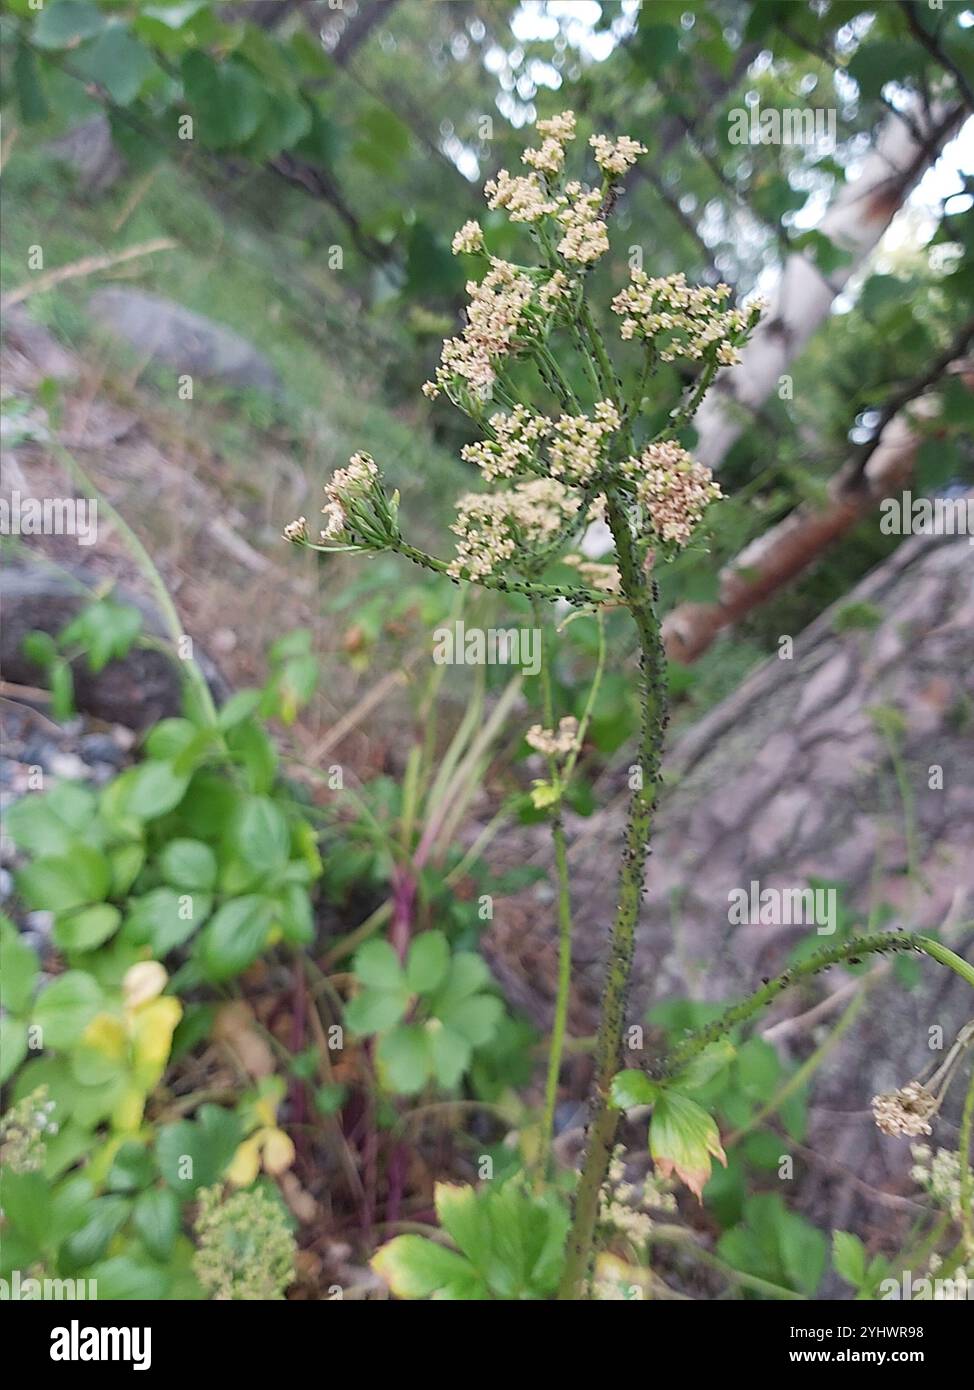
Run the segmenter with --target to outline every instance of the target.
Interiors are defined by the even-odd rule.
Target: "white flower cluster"
[[[541,305],[547,312],[560,301],[568,297],[572,291],[573,284],[562,270],[557,270],[541,287],[538,292],[538,299]]]
[[[536,123],[536,128],[541,137],[554,139],[563,145],[576,137],[576,119],[573,111],[568,110],[553,117],[540,120]]]
[[[491,257],[489,271],[482,282],[469,281],[466,287],[470,300],[467,312],[467,324],[461,336],[445,340],[435,381],[424,385],[424,395],[434,398],[442,386],[450,384],[456,376],[462,378],[473,395],[481,400],[489,398],[495,377],[493,360],[509,352],[522,327],[523,314],[533,295],[532,279],[508,262]]]
[[[607,173],[614,176],[621,176],[632,166],[640,155],[648,152],[645,146],[627,136],[622,136],[614,141],[604,135],[591,135],[589,143],[595,151],[595,158],[598,165]]]
[[[524,737],[531,748],[549,757],[564,757],[577,750],[579,746],[578,736],[579,730],[578,720],[573,716],[565,716],[560,719],[557,731],[544,729],[540,724],[533,725]]]
[[[522,162],[537,170],[548,174],[557,175],[564,166],[565,156],[564,145],[557,139],[550,137],[544,140],[540,148],[535,149],[529,148],[522,154]]]
[[[607,1184],[600,1197],[600,1220],[637,1246],[643,1245],[652,1233],[653,1221],[649,1210],[672,1212],[678,1207],[673,1194],[662,1189],[659,1180],[649,1174],[640,1184],[627,1181],[623,1151],[616,1148],[610,1166]]]
[[[682,546],[689,540],[708,505],[723,495],[709,468],[693,459],[687,451],[671,440],[648,445],[639,458],[631,457],[621,464],[622,474],[635,483],[636,499],[648,511],[654,532],[662,539]]]
[[[526,471],[542,473],[569,483],[583,485],[589,481],[604,461],[604,438],[620,427],[620,416],[612,401],[599,401],[595,408],[594,417],[562,415],[556,422],[535,414],[519,403],[511,413],[497,412],[490,418],[489,425],[493,438],[463,446],[461,453],[463,459],[480,467],[487,481],[511,477]],[[547,461],[540,457],[540,444],[547,439]]]
[[[451,244],[451,248],[454,255],[462,253],[472,254],[483,251],[484,247],[483,230],[475,220],[468,220],[455,234]]]
[[[556,219],[564,229],[564,234],[558,245],[558,251],[567,260],[586,265],[600,258],[609,248],[607,226],[601,215],[602,198],[600,191],[586,189],[581,183],[574,181],[566,185],[564,198],[559,199],[562,205],[556,213]]]
[[[587,483],[597,471],[604,459],[603,442],[606,436],[619,429],[621,422],[618,411],[612,402],[605,400],[596,403],[593,419],[584,415],[574,416],[562,415],[551,427],[552,438],[549,449],[550,471],[553,476],[581,485]]]
[[[334,540],[344,536],[348,523],[348,511],[355,501],[369,496],[379,478],[379,470],[372,457],[366,453],[357,452],[351,458],[347,467],[336,469],[331,479],[325,486],[327,501],[321,512],[327,517],[326,525],[320,532],[321,540]]]
[[[543,138],[541,147],[526,149],[521,160],[532,169],[528,175],[513,176],[504,169],[485,185],[485,194],[492,209],[504,208],[512,222],[536,223],[552,215],[562,226],[562,234],[557,247],[559,254],[567,260],[583,266],[591,264],[607,251],[609,244],[600,191],[590,189],[577,181],[569,182],[560,193],[556,184],[565,166],[565,144],[576,137],[575,115],[568,110],[555,117],[537,122],[537,129]],[[589,142],[595,152],[596,163],[613,179],[620,178],[646,148],[626,135],[614,140],[604,135],[593,135]]]
[[[550,423],[545,417],[534,414],[524,405],[518,404],[511,413],[498,412],[491,416],[489,423],[494,438],[466,445],[461,449],[461,456],[466,462],[475,463],[482,471],[486,481],[491,482],[501,477],[508,478],[526,470],[535,461],[539,442],[550,431]]]
[[[936,1097],[919,1081],[912,1081],[895,1092],[876,1095],[872,1100],[872,1107],[875,1123],[880,1130],[891,1137],[929,1135],[931,1131],[930,1118],[938,1112],[939,1104]]]
[[[641,269],[631,268],[629,286],[614,297],[611,308],[624,319],[620,330],[623,339],[641,338],[646,341],[659,340],[660,360],[670,362],[682,357],[696,361],[714,349],[717,361],[723,365],[733,365],[741,360],[738,347],[754,323],[764,302],[755,297],[743,308],[723,308],[731,288],[726,285],[690,287],[683,272],[665,277],[650,277]]]
[[[580,498],[555,479],[539,478],[517,485],[508,491],[482,494],[468,494],[459,500],[457,521],[450,527],[458,537],[456,554],[447,571],[454,579],[464,576],[475,579],[494,573],[520,551],[537,547],[555,538],[576,515],[581,505]]]
[[[511,222],[533,223],[557,211],[563,200],[549,197],[537,173],[512,177],[507,170],[501,169],[496,178],[489,180],[485,185],[484,191],[491,209],[505,208]]]
[[[936,1202],[956,1220],[960,1219],[961,1179],[959,1158],[956,1151],[940,1148],[934,1154],[926,1144],[915,1144],[910,1147],[914,1163],[910,1175]]]

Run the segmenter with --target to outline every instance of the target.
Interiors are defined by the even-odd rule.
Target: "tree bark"
[[[817,229],[850,257],[841,267],[826,277],[804,253],[795,253],[787,259],[773,301],[736,367],[721,373],[695,419],[698,436],[695,455],[711,468],[717,468],[745,427],[751,412],[760,407],[829,313],[835,297],[873,251],[897,211],[959,125],[964,113],[963,105],[948,107],[936,103],[928,112],[917,102],[908,113],[909,123],[897,115],[890,115],[881,126],[875,145],[856,180],[844,184]]]

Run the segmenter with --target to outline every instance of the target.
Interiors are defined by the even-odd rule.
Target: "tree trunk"
[[[816,230],[849,254],[849,260],[826,277],[803,252],[788,257],[771,304],[742,355],[741,364],[720,374],[694,420],[699,435],[694,453],[705,464],[716,469],[746,425],[750,411],[761,406],[830,312],[834,298],[875,248],[895,214],[960,124],[965,108],[935,104],[929,112],[916,102],[905,116],[890,115],[880,129],[874,148],[864,161],[860,177],[844,185]]]

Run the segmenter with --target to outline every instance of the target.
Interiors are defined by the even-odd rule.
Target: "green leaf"
[[[116,24],[104,30],[88,45],[73,58],[72,62],[80,77],[103,88],[116,105],[127,106],[138,96],[149,76],[158,69],[150,51],[121,24]],[[141,626],[141,618],[136,609],[138,620],[137,633]]]
[[[857,83],[864,98],[869,99],[878,97],[886,83],[909,78],[914,72],[915,58],[908,45],[892,40],[872,41],[868,39],[859,46],[845,70]]]
[[[35,1008],[34,1021],[42,1029],[43,1047],[64,1050],[78,1041],[91,1021],[103,1006],[103,997],[101,988],[92,976],[82,971],[70,970],[56,978],[41,991]]]
[[[240,1120],[234,1113],[214,1105],[207,1104],[200,1107],[195,1121],[185,1120],[160,1128],[156,1144],[156,1154],[160,1172],[167,1185],[181,1196],[189,1196],[203,1186],[211,1185],[219,1179],[232,1158],[243,1136]]]
[[[631,56],[643,74],[653,76],[661,72],[671,64],[678,51],[679,31],[674,26],[663,24],[641,24],[631,50]]]
[[[173,763],[152,758],[137,767],[123,772],[117,780],[120,813],[144,821],[156,819],[175,808],[184,796],[190,780],[189,774],[177,772]]]
[[[780,1060],[773,1046],[760,1038],[751,1038],[739,1048],[736,1065],[737,1075],[741,1089],[751,1098],[761,1100],[769,1099],[775,1088],[781,1072]]]
[[[867,1267],[865,1246],[859,1237],[850,1232],[834,1231],[832,1241],[832,1261],[834,1269],[842,1279],[856,1288],[860,1288],[866,1279]]]
[[[73,48],[80,41],[98,33],[107,25],[107,19],[91,0],[60,0],[60,3],[48,3],[41,10],[31,33],[31,41],[37,47],[50,50]]]
[[[258,956],[265,946],[271,918],[270,906],[267,899],[258,895],[247,895],[226,903],[219,908],[203,931],[200,938],[200,964],[207,978],[217,982],[229,979],[245,970]]]
[[[453,954],[446,982],[436,995],[432,1005],[433,1011],[437,1016],[445,1019],[452,1007],[464,1001],[490,983],[490,971],[480,956],[472,952],[460,951]]]
[[[426,1032],[422,1026],[415,1024],[397,1026],[382,1036],[377,1048],[376,1057],[382,1074],[390,1089],[399,1094],[408,1095],[414,1094],[422,1089],[429,1077],[431,1060]]]
[[[362,984],[375,989],[399,989],[403,987],[405,977],[397,954],[389,942],[382,940],[373,940],[364,944],[355,955],[353,966],[354,972]]]
[[[188,839],[174,839],[167,844],[160,855],[160,870],[165,881],[177,888],[207,892],[213,889],[217,875],[217,865],[216,858],[211,848],[201,841]]]
[[[202,144],[210,148],[223,149],[241,146],[254,135],[265,113],[266,102],[260,82],[250,68],[231,59],[217,65],[207,54],[194,49],[182,61],[182,74],[186,95],[196,117],[196,133]]]
[[[66,660],[59,658],[54,662],[49,671],[48,676],[52,699],[51,710],[54,719],[60,722],[65,722],[75,714],[73,673],[69,664]]]
[[[121,659],[127,654],[142,628],[142,617],[140,611],[131,605],[117,603],[107,597],[88,604],[60,634],[59,643],[64,651],[77,643],[86,650],[88,669],[96,673],[104,669],[112,659]]]
[[[696,1090],[706,1085],[735,1059],[736,1049],[729,1039],[724,1038],[710,1044],[689,1063],[673,1080],[672,1084],[676,1089],[687,1090]]]
[[[821,1232],[797,1214],[788,1212],[780,1236],[783,1263],[786,1275],[791,1285],[811,1296],[818,1287],[826,1264],[828,1245],[826,1238]]]
[[[503,1005],[500,999],[491,995],[478,995],[436,1010],[435,1015],[442,1023],[458,1033],[475,1047],[484,1046],[494,1036],[503,1015]]]
[[[140,1191],[151,1183],[155,1176],[155,1166],[150,1149],[141,1142],[130,1140],[122,1144],[115,1155],[106,1178],[106,1187],[112,1191],[124,1193],[134,1193]]]
[[[21,1020],[4,1013],[0,1018],[0,1084],[4,1084],[20,1066],[27,1054],[27,1024]]]
[[[267,105],[259,127],[246,148],[247,156],[262,163],[277,155],[283,150],[290,149],[308,134],[312,125],[312,114],[307,104],[296,95],[284,92],[266,91],[265,98]],[[315,676],[318,671],[315,662]]]
[[[4,1168],[3,1181],[3,1202],[5,1225],[11,1225],[38,1247],[43,1248],[51,1230],[53,1215],[51,1208],[49,1184],[40,1172],[17,1172],[9,1166]]]
[[[0,922],[0,1000],[3,1010],[14,1015],[24,1014],[29,1008],[36,987],[39,971],[39,961],[36,953],[21,936],[9,920],[4,918]]]
[[[315,924],[309,897],[305,888],[297,883],[288,883],[277,897],[276,901],[279,906],[279,921],[284,938],[293,944],[303,946],[311,944],[315,936]]]
[[[285,817],[276,804],[267,796],[251,796],[241,805],[231,824],[228,836],[228,844],[244,862],[259,874],[272,874],[281,870],[288,861],[290,849],[290,835]]]
[[[442,1089],[453,1090],[469,1067],[472,1055],[472,1047],[467,1038],[449,1027],[443,1026],[435,1019],[427,1022],[427,1035],[431,1066],[436,1080]]]
[[[131,1202],[127,1197],[110,1195],[98,1198],[91,1204],[85,1224],[68,1238],[61,1250],[59,1258],[59,1269],[69,1276],[101,1259],[105,1254],[112,1238],[123,1226],[131,1211]]]
[[[142,1193],[136,1201],[133,1211],[133,1224],[149,1253],[161,1262],[168,1259],[179,1230],[180,1218],[180,1201],[170,1188],[157,1188]]]
[[[98,904],[58,918],[53,929],[54,940],[60,948],[67,951],[82,952],[91,950],[105,942],[117,929],[121,921],[121,912],[112,904]]]
[[[234,757],[246,770],[250,787],[254,792],[263,793],[269,791],[273,785],[277,770],[278,761],[276,749],[266,730],[253,720],[244,720],[227,733],[227,745]]]
[[[6,814],[6,827],[15,844],[32,855],[47,855],[62,856],[67,853],[75,837],[74,830],[57,812],[53,803],[53,793],[43,795],[29,794],[21,797]]]
[[[487,1206],[474,1187],[459,1184],[437,1183],[435,1190],[435,1205],[437,1217],[442,1227],[447,1231],[463,1254],[479,1269],[485,1269],[489,1263],[492,1251],[491,1229]]]
[[[234,693],[220,709],[218,717],[218,724],[221,730],[227,731],[252,715],[260,702],[261,691],[253,689],[244,689]]]
[[[62,912],[104,899],[110,885],[111,874],[108,862],[100,852],[88,845],[75,842],[70,853],[62,856],[41,856],[16,874],[17,887],[26,904],[32,909]]]
[[[87,1272],[87,1277],[97,1281],[99,1299],[105,1300],[146,1301],[156,1302],[167,1298],[171,1284],[171,1277],[168,1271],[156,1264],[126,1254],[112,1257],[93,1266]]]
[[[450,960],[449,946],[445,934],[436,930],[427,930],[414,939],[407,958],[406,977],[410,990],[417,994],[424,994],[436,989],[445,976]]]
[[[398,1237],[382,1247],[370,1261],[373,1270],[385,1280],[396,1297],[404,1299],[466,1299],[484,1296],[487,1290],[478,1278],[469,1262],[461,1255],[420,1236],[407,1235]]]
[[[616,1109],[624,1110],[647,1104],[653,1104],[660,1095],[660,1087],[655,1083],[642,1071],[634,1068],[627,1068],[614,1075],[611,1086],[611,1103]]]
[[[139,842],[117,846],[107,852],[112,875],[110,895],[115,898],[124,898],[129,892],[145,861],[145,849]]]
[[[726,1161],[716,1122],[710,1114],[694,1101],[678,1092],[665,1090],[654,1104],[650,1130],[650,1149],[656,1168],[664,1179],[674,1173],[702,1200],[702,1190],[711,1173],[711,1157],[717,1157],[726,1167]]]
[[[145,751],[150,758],[162,760],[173,760],[193,742],[198,731],[191,721],[181,718],[166,718],[157,723],[146,737]]]
[[[14,80],[21,120],[28,125],[41,123],[48,118],[50,111],[39,76],[35,55],[28,43],[21,39],[18,43],[14,59]]]
[[[172,888],[157,888],[135,900],[125,921],[124,939],[136,946],[150,945],[154,958],[160,959],[188,939],[204,919],[205,914],[196,911],[196,902],[192,904],[193,915],[189,918],[183,910],[179,895]]]
[[[345,1011],[345,1023],[351,1031],[361,1036],[367,1036],[384,1031],[399,1022],[409,1008],[410,996],[407,989],[403,987],[395,990],[365,989],[348,1002]]]

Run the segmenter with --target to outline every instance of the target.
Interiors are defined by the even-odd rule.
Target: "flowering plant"
[[[708,468],[693,459],[681,440],[718,369],[735,363],[759,316],[760,305],[732,306],[727,285],[690,287],[683,276],[653,277],[631,265],[628,284],[610,300],[626,362],[615,363],[589,300],[593,268],[609,249],[608,222],[627,172],[645,148],[632,138],[595,135],[589,139],[599,176],[594,186],[566,176],[568,149],[577,136],[576,116],[566,112],[536,125],[541,144],[524,152],[525,173],[501,172],[485,186],[488,206],[523,224],[536,250],[534,264],[517,264],[491,255],[482,226],[470,220],[455,234],[452,250],[480,265],[481,279],[470,279],[465,327],[444,345],[435,375],[422,389],[430,399],[443,395],[473,421],[482,437],[462,449],[463,460],[476,466],[486,487],[458,499],[455,556],[446,560],[411,546],[398,525],[398,495],[387,496],[376,461],[360,452],[326,484],[325,524],[314,538],[304,517],[286,527],[285,538],[318,551],[395,551],[450,579],[531,597],[540,621],[542,600],[559,600],[598,613],[608,604],[628,606],[639,638],[642,721],[596,1056],[593,1113],[562,1285],[563,1296],[574,1297],[587,1271],[618,1119],[610,1092],[620,1061],[630,968],[651,820],[658,792],[665,713],[665,667],[652,566],[686,547],[719,489]],[[550,817],[558,876],[559,983],[542,1122],[543,1163],[548,1161],[567,1016],[571,957],[571,902],[560,805],[585,729],[566,716],[556,721],[549,670],[542,665],[544,723],[531,727],[526,741],[548,760],[549,781],[534,785],[533,800]],[[696,377],[681,399],[669,401],[663,429],[648,427],[647,390],[662,363],[691,362]],[[592,522],[607,524],[614,551],[607,563],[596,563],[579,548]],[[557,561],[575,570],[579,585],[545,577]]]
[[[630,261],[628,284],[608,301],[622,347],[611,355],[590,295],[595,265],[609,251],[608,219],[621,193],[623,178],[645,148],[633,139],[593,135],[589,141],[600,176],[592,187],[566,176],[567,152],[578,133],[572,111],[537,123],[541,142],[522,156],[527,173],[501,172],[485,186],[489,207],[526,228],[535,250],[534,264],[517,264],[491,255],[483,227],[470,220],[454,236],[453,251],[479,264],[482,274],[468,283],[469,304],[462,332],[445,341],[434,378],[422,388],[430,399],[443,395],[475,424],[480,437],[462,449],[462,459],[478,468],[484,487],[458,498],[453,558],[441,558],[410,545],[399,527],[398,494],[388,495],[375,459],[359,452],[326,483],[325,524],[314,537],[304,516],[285,528],[286,539],[318,551],[394,551],[453,581],[528,596],[541,628],[544,601],[560,601],[599,618],[599,663],[582,720],[556,713],[545,641],[540,668],[543,720],[526,731],[526,744],[547,761],[548,780],[534,782],[531,801],[550,820],[558,885],[559,971],[541,1126],[539,1179],[551,1164],[555,1106],[566,1031],[571,975],[572,908],[562,803],[588,725],[604,661],[601,613],[609,605],[628,608],[638,640],[641,720],[599,1024],[587,1141],[561,1266],[558,1297],[578,1298],[593,1272],[597,1229],[612,1211],[613,1159],[620,1111],[646,1105],[652,1110],[649,1146],[658,1178],[673,1174],[700,1197],[714,1160],[726,1162],[715,1118],[691,1095],[726,1059],[729,1033],[798,977],[872,952],[921,951],[974,981],[971,968],[935,940],[907,932],[855,938],[766,984],[748,1000],[681,1042],[651,1073],[621,1067],[629,981],[666,724],[666,680],[655,569],[690,543],[720,490],[710,471],[686,449],[688,427],[720,368],[734,366],[759,317],[762,304],[734,305],[727,285],[691,287],[681,274],[655,278]],[[422,1278],[437,1250],[421,1237],[397,1237],[376,1256],[376,1266],[403,1298],[444,1286],[441,1276]],[[926,1115],[937,1103],[920,1084],[875,1102],[877,1121],[888,1132],[927,1133]],[[582,543],[594,521],[608,529],[612,554],[597,562]],[[683,391],[661,367],[680,361],[693,377]],[[518,1199],[530,1207],[545,1195],[525,1188]]]

